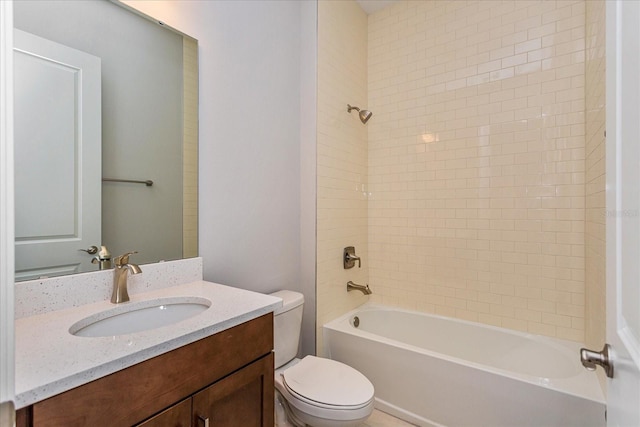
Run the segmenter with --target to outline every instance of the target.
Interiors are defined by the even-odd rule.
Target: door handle
[[[598,365],[602,367],[609,378],[613,378],[614,368],[609,355],[610,346],[605,343],[603,350],[599,352],[591,350],[585,348],[581,348],[580,353],[580,357],[582,364],[587,370],[594,371]]]
[[[203,417],[199,415],[197,415],[198,423],[198,425],[202,425],[204,427],[210,427],[210,422],[208,417]],[[202,423],[204,424],[201,424]]]
[[[93,255],[97,253],[98,251],[98,247],[96,246],[91,246],[87,249],[79,249],[79,251],[84,251],[91,255]]]

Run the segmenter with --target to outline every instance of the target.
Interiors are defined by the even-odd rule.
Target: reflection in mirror
[[[197,256],[197,44],[195,40],[119,4],[106,1],[26,0],[14,3],[15,59],[16,281],[96,270],[109,263],[98,261],[109,253],[114,256],[137,249],[135,262],[139,264]]]

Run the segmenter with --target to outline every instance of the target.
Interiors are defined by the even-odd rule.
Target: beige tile
[[[357,112],[347,113],[347,103],[367,109],[367,16],[355,2],[338,2],[320,1],[318,7],[318,113],[317,264],[317,352],[322,355],[322,325],[328,321],[363,303],[367,299],[362,294],[346,293],[346,282],[350,280],[363,284],[368,282],[368,210],[367,129],[358,118]],[[363,269],[343,270],[341,256],[345,246],[356,246],[356,252],[364,261]],[[393,84],[393,77],[383,73],[385,84]]]
[[[585,254],[570,248],[584,247],[585,211],[571,201],[585,198],[585,139],[584,94],[587,83],[580,55],[584,53],[586,38],[584,29],[585,9],[559,3],[536,8],[516,8],[512,2],[487,4],[489,16],[503,16],[503,20],[481,21],[471,28],[465,20],[477,15],[477,2],[461,3],[454,13],[446,7],[447,2],[418,2],[410,9],[397,6],[393,9],[394,20],[369,18],[369,40],[375,35],[379,43],[369,47],[368,70],[370,76],[394,75],[394,79],[381,79],[369,87],[370,108],[381,111],[368,126],[368,179],[372,197],[385,203],[368,202],[369,238],[379,244],[369,247],[372,260],[391,260],[395,255],[419,252],[437,254],[437,259],[400,259],[382,263],[369,273],[371,282],[394,283],[385,288],[385,301],[402,306],[415,306],[410,296],[417,291],[425,298],[419,306],[436,312],[518,329],[528,329],[556,336],[562,325],[562,336],[580,336],[581,305],[566,300],[567,296],[584,294],[584,283],[575,278],[583,276]],[[405,24],[417,10],[436,36],[424,52],[416,46],[398,49],[397,31],[409,38],[418,37],[419,29]],[[404,144],[399,134],[421,142],[417,152],[435,153],[431,159],[389,154]],[[397,83],[404,80],[425,88],[428,100],[423,111],[415,111],[415,93]],[[377,227],[377,221],[397,215],[407,220],[402,227]],[[479,53],[466,62],[451,53],[453,39],[457,50]],[[396,281],[389,278],[403,272],[422,272],[410,282]],[[480,277],[489,291],[469,292]],[[540,291],[554,291],[562,301],[545,300]],[[406,73],[396,64],[414,64]],[[398,174],[410,171],[432,171],[428,174]],[[423,138],[425,128],[431,136],[429,145]],[[416,236],[420,239],[404,240],[400,236]],[[452,295],[445,291],[449,288],[458,291]],[[414,128],[421,131],[411,138]]]

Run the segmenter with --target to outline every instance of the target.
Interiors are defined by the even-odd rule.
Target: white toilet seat
[[[307,356],[298,363],[282,372],[284,384],[291,392],[310,404],[322,407],[347,409],[351,408],[356,409],[366,405],[374,396],[374,388],[370,381],[361,373],[348,365],[329,359],[312,356]]]
[[[366,419],[372,413],[374,402],[374,388],[370,381],[357,370],[339,362],[313,356],[306,356],[305,358],[276,374],[275,382],[277,388],[290,405],[303,413],[323,420],[346,421]]]
[[[353,410],[362,408],[368,405],[370,401],[368,401],[358,405],[337,405],[327,404],[315,401],[308,398],[297,393],[293,390],[284,382],[283,384],[286,388],[288,392],[296,398],[306,403],[315,407],[327,409]]]

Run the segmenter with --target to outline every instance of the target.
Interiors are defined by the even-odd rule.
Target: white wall
[[[315,65],[308,62],[315,60],[315,36],[307,31],[315,27],[315,2],[243,1],[125,1],[130,5],[198,39],[200,67],[199,204],[199,254],[204,258],[204,279],[261,292],[269,292],[284,288],[304,291],[306,299],[304,325],[303,352],[313,352],[313,325],[315,321],[315,276],[308,271],[316,267],[306,258],[315,257],[314,208],[302,209],[316,200],[309,192],[315,191],[314,170],[310,168],[301,169],[301,135],[305,138],[304,153],[315,155],[313,136],[315,127]],[[305,118],[301,119],[301,99],[305,104]],[[306,264],[301,268],[301,252],[305,253]],[[301,175],[305,193],[302,198]]]
[[[317,305],[316,290],[316,226],[317,136],[317,58],[318,54],[317,43],[317,34],[318,10],[316,1],[301,2],[302,14],[300,22],[301,34],[301,98],[300,113],[301,117],[300,134],[300,206],[301,224],[300,255],[301,275],[300,279],[301,289],[305,296],[305,312],[303,322],[302,343],[302,350],[306,353],[315,353],[316,346],[315,331]]]

